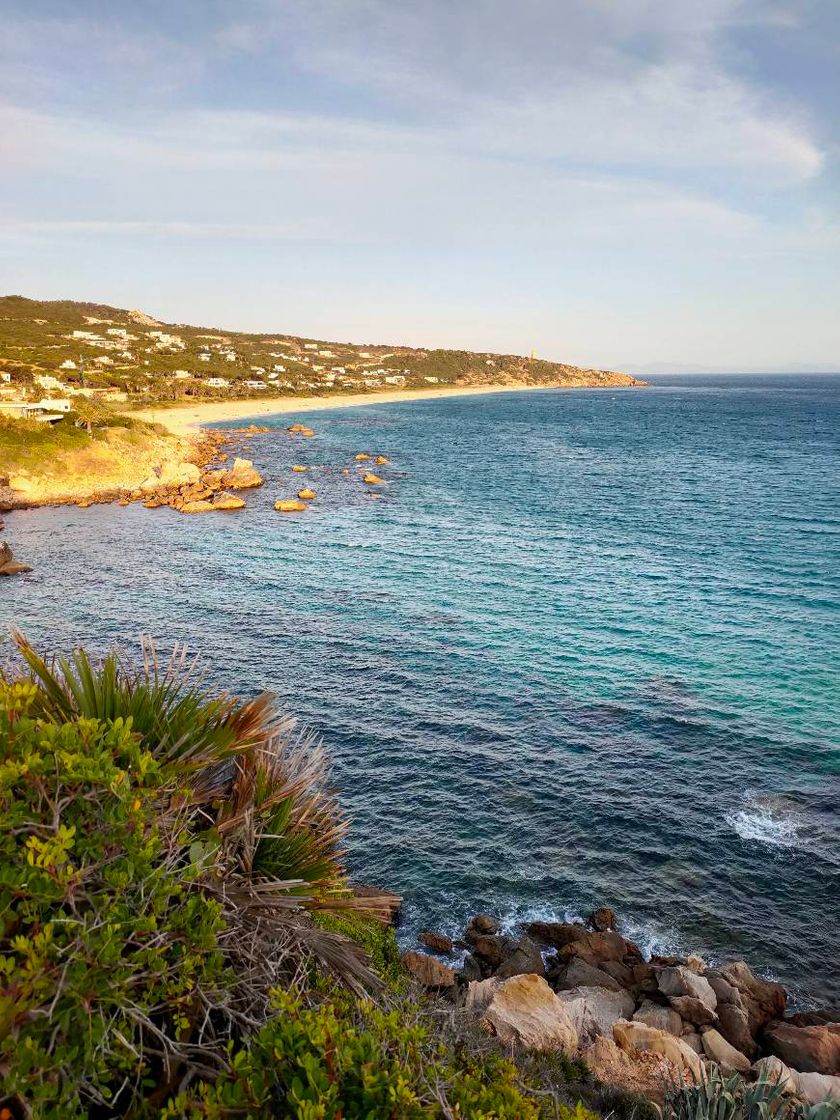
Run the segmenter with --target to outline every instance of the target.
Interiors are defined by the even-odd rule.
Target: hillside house
[[[226,379],[218,377],[212,377],[205,380],[205,384],[210,387],[215,388],[229,388],[230,384]]]

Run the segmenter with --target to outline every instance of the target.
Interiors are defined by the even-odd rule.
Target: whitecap
[[[800,846],[799,830],[801,822],[796,814],[771,807],[756,800],[752,800],[743,808],[736,812],[729,814],[726,818],[727,823],[743,841],[764,844],[772,847],[793,848]]]

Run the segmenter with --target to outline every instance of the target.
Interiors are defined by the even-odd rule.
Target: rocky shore
[[[476,1017],[482,1028],[510,1046],[534,1050],[560,1050],[583,1059],[593,1074],[605,1083],[661,1102],[665,1087],[676,1080],[699,1081],[712,1065],[725,1075],[778,1082],[790,1096],[810,1105],[829,1099],[840,1101],[840,1008],[788,1015],[786,991],[781,984],[761,978],[742,960],[711,967],[699,957],[653,956],[646,960],[638,946],[620,934],[615,913],[604,906],[592,912],[587,923],[532,922],[514,936],[501,932],[500,923],[491,915],[476,915],[456,941],[430,929],[419,934],[420,949],[403,952],[403,965],[421,986],[442,994]]]

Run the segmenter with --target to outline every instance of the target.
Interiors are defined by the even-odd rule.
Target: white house
[[[67,359],[63,362],[62,362],[59,368],[62,369],[73,370],[77,369],[77,365],[72,359]]]
[[[406,379],[402,374],[396,374],[394,375],[386,376],[384,379],[385,383],[400,386],[405,385]]]
[[[248,388],[254,390],[267,388],[266,382],[261,380],[247,380],[242,383]]]
[[[214,388],[229,388],[230,384],[226,379],[217,377],[212,377],[205,380],[205,384]]]
[[[309,350],[317,350],[319,346],[315,343],[308,343],[304,345],[304,349]]]

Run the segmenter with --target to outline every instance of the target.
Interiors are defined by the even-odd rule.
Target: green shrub
[[[30,717],[37,693],[32,684],[0,684],[0,1060],[5,1093],[23,1098],[35,1116],[48,1120],[82,1116],[97,1104],[121,1116],[143,1091],[144,1080],[163,1085],[190,1051],[206,1045],[200,1025],[208,1007],[222,1001],[231,981],[216,942],[222,919],[219,904],[195,887],[198,872],[160,826],[161,767],[121,718],[108,724],[88,719],[53,725]]]
[[[663,1111],[663,1120],[840,1120],[840,1101],[827,1101],[819,1105],[810,1106],[785,1094],[784,1085],[762,1078],[752,1083],[744,1082],[737,1074],[727,1078],[721,1073],[718,1066],[711,1065],[700,1083],[688,1085],[683,1083],[673,1085],[667,1093]]]
[[[164,1116],[216,1119],[238,1115],[264,1118],[287,1117],[296,1120],[420,1120],[431,1118],[462,1120],[538,1120],[554,1116],[561,1120],[594,1120],[582,1106],[571,1109],[522,1086],[516,1065],[497,1053],[464,1057],[436,1030],[403,1009],[388,1010],[338,992],[331,1001],[308,1009],[300,1000],[286,994],[277,994],[274,1018],[245,1046],[232,1056],[231,1070],[211,1086],[203,1084],[197,1093],[173,1100]]]

